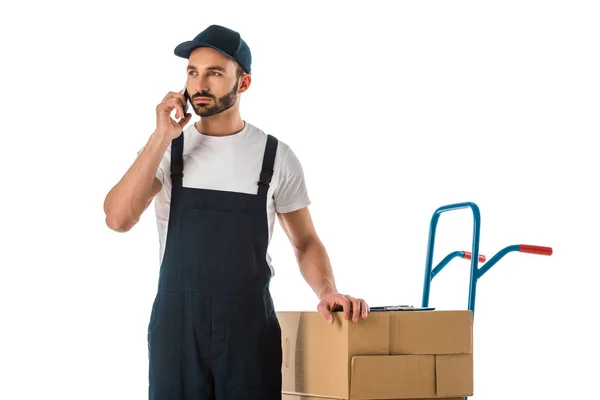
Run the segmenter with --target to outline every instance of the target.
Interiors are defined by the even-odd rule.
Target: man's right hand
[[[152,134],[139,156],[117,184],[112,188],[105,198],[104,207],[108,227],[119,232],[125,232],[131,229],[139,220],[141,215],[162,187],[161,183],[155,176],[167,148],[172,140],[180,136],[185,126],[191,120],[191,114],[183,115],[183,106],[186,102],[183,92],[170,92],[156,108],[156,116],[157,120],[156,131]],[[172,119],[170,115],[175,108],[176,112],[175,118],[180,120],[178,122]]]
[[[156,112],[157,123],[156,130],[160,132],[172,140],[178,137],[182,132],[185,126],[191,120],[191,113],[183,114],[183,106],[186,102],[186,100],[182,90],[181,92],[169,92],[157,107]],[[173,120],[170,115],[173,109],[177,110],[174,117],[180,121]]]

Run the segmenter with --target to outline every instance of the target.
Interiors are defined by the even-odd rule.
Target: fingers
[[[320,313],[326,320],[329,324],[333,324],[333,317],[329,309],[329,307],[327,303],[323,301],[321,301],[318,306],[317,309]]]
[[[180,119],[184,116],[183,109],[183,105],[186,102],[182,103],[179,98],[172,98],[161,103],[157,106],[157,110],[166,113],[168,116],[173,109],[177,109],[175,116],[176,119]]]
[[[169,92],[163,99],[163,100],[159,106],[164,105],[168,105],[168,108],[162,107],[163,111],[169,112],[175,108],[177,111],[175,117],[178,119],[184,117],[183,109],[182,106],[186,104],[187,100],[184,95],[183,90],[179,92]]]
[[[362,299],[340,294],[337,294],[323,299],[318,305],[317,309],[330,324],[333,323],[333,317],[332,312],[337,310],[341,307],[342,308],[345,320],[349,320],[351,318],[355,323],[361,318],[367,318],[369,308],[366,302]]]
[[[186,100],[184,95],[183,90],[179,92],[170,92],[164,97],[162,101],[163,103],[174,98],[179,99],[183,102],[187,101]]]
[[[357,322],[361,318],[367,318],[369,308],[366,302],[362,299],[354,298],[350,296],[344,296],[348,298],[352,305],[352,318],[353,322]]]
[[[190,120],[192,115],[189,113],[177,123],[182,130],[185,126]]]
[[[369,307],[365,300],[361,299],[360,298],[361,304],[362,316],[363,318],[367,318],[369,310]]]
[[[171,99],[166,101],[166,104],[168,104],[172,106],[171,111],[174,107],[177,110],[175,116],[176,120],[184,117],[183,106],[185,103],[185,99],[183,103],[179,98],[173,98]]]
[[[361,304],[360,300],[357,299],[350,296],[346,296],[346,297],[349,301],[351,303],[352,317],[353,322],[358,322],[358,320],[361,314]]]
[[[345,296],[340,294],[336,296],[335,300],[337,304],[340,304],[343,308],[344,318],[345,320],[349,320],[351,316],[352,310],[352,304],[350,300]]]

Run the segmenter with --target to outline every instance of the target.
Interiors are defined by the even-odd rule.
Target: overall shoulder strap
[[[175,139],[171,142],[171,160],[170,164],[171,170],[171,176],[173,188],[182,186],[183,166],[183,155],[184,133],[182,132],[180,136]]]
[[[267,191],[271,182],[274,171],[274,163],[278,145],[278,141],[273,135],[268,135],[264,154],[263,159],[262,167],[259,178],[258,183],[259,188],[258,190],[258,194],[266,198]]]

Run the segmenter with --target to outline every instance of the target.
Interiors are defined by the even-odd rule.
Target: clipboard
[[[420,311],[435,310],[435,308],[433,307],[416,307],[409,305],[393,305],[391,306],[378,306],[370,307],[369,311],[372,312],[377,312],[398,311]]]

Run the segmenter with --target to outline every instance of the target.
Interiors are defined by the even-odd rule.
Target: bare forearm
[[[296,255],[300,269],[302,275],[319,299],[328,294],[337,293],[334,276],[329,258],[325,248],[321,241],[317,240],[311,240],[304,248],[296,250]]]
[[[128,230],[136,223],[147,206],[152,193],[153,184],[158,167],[164,154],[170,143],[168,137],[160,132],[154,132],[149,139],[140,155],[121,179],[109,192],[105,200],[104,207],[107,225],[112,229],[123,232]]]

